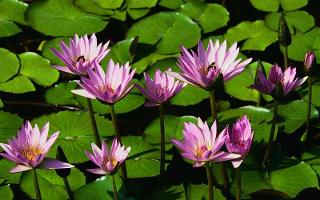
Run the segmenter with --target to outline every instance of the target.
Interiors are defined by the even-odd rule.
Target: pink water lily
[[[304,66],[306,71],[310,71],[313,65],[316,61],[315,60],[316,56],[315,58],[315,53],[312,51],[308,51],[305,55],[304,62]]]
[[[199,167],[209,162],[221,162],[236,159],[242,156],[241,155],[233,153],[226,152],[221,150],[221,149],[225,142],[227,136],[226,135],[227,131],[225,128],[217,137],[217,127],[215,121],[210,129],[206,122],[203,122],[199,117],[198,119],[198,124],[189,123],[185,123],[183,133],[183,140],[181,141],[174,139],[171,140],[176,147],[182,151],[182,156],[190,160],[194,161],[194,167]]]
[[[109,53],[110,49],[108,49],[109,41],[105,44],[100,43],[98,46],[97,41],[95,34],[92,34],[90,38],[86,35],[79,37],[76,33],[74,37],[70,42],[68,47],[64,42],[60,42],[60,46],[61,52],[53,48],[51,49],[57,57],[61,59],[66,66],[54,66],[54,68],[67,73],[79,75],[86,75],[88,69],[94,68],[96,63],[100,63],[105,56]]]
[[[241,164],[243,161],[245,157],[249,152],[252,144],[253,136],[254,133],[252,129],[251,130],[251,125],[247,117],[243,116],[242,118],[235,123],[232,127],[232,128],[227,127],[227,135],[225,145],[226,143],[227,150],[231,153],[241,154],[241,157],[237,159],[231,161],[233,165],[234,168],[238,168]]]
[[[85,152],[87,156],[98,168],[92,169],[88,169],[88,171],[93,172],[91,173],[102,175],[115,173],[118,168],[126,159],[131,149],[131,147],[129,147],[125,148],[125,146],[121,146],[120,142],[115,138],[112,143],[111,149],[109,150],[107,145],[105,141],[103,142],[102,143],[102,148],[97,147],[94,143],[91,144],[93,152],[93,154],[89,153],[90,152]]]
[[[1,156],[16,163],[16,166],[9,171],[12,173],[20,172],[33,169],[37,167],[47,169],[55,169],[72,168],[73,166],[67,163],[62,162],[54,159],[45,158],[48,152],[60,133],[58,132],[54,133],[48,140],[49,124],[48,122],[41,130],[41,132],[36,124],[33,129],[29,121],[26,122],[19,131],[17,137],[15,137],[6,144],[0,143],[0,145],[6,153],[0,153]]]
[[[94,70],[88,70],[88,77],[81,77],[79,84],[83,89],[72,90],[73,93],[92,99],[97,99],[107,104],[113,104],[125,97],[133,87],[133,85],[130,86],[129,84],[133,77],[136,70],[131,70],[128,62],[124,65],[119,65],[118,63],[114,63],[113,60],[110,60],[107,67],[106,74],[98,63],[97,66]]]
[[[150,107],[154,106],[157,106],[164,103],[168,101],[175,95],[181,91],[185,85],[185,84],[179,81],[175,81],[175,79],[171,76],[167,74],[162,72],[159,69],[155,72],[153,80],[148,74],[144,73],[145,83],[145,88],[139,85],[135,85],[141,92],[149,101],[144,105]],[[167,70],[170,72],[171,70],[172,69]]]
[[[237,48],[237,44],[235,42],[228,50],[226,40],[221,45],[217,39],[214,45],[210,39],[207,49],[204,48],[202,43],[203,42],[199,41],[198,46],[197,53],[191,50],[190,53],[185,47],[181,46],[181,54],[178,58],[178,65],[182,71],[181,73],[170,72],[169,74],[181,80],[197,86],[201,87],[205,89],[210,89],[217,79],[221,74],[224,81],[228,81],[238,74],[242,72],[247,64],[251,63],[251,58],[241,62],[241,58],[236,60],[239,52],[239,48]]]
[[[269,73],[269,75],[268,80],[262,70],[258,70],[258,76],[255,83],[252,87],[260,91],[260,92],[272,95],[275,97],[279,97],[279,91],[275,91],[276,87],[276,86],[280,87],[280,93],[282,93],[285,95],[289,94],[292,91],[301,85],[308,78],[306,77],[299,79],[296,75],[296,69],[292,67],[288,67],[283,73],[282,70],[276,63],[275,65],[273,65]]]

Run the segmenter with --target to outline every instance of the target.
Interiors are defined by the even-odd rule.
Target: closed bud
[[[291,36],[290,31],[287,24],[283,14],[282,13],[279,19],[278,37],[279,44],[285,47],[289,46],[291,44],[292,40]]]
[[[307,73],[311,71],[316,62],[316,58],[314,53],[313,51],[309,51],[305,54],[304,63],[304,68]]]
[[[68,161],[64,153],[62,148],[60,147],[62,146],[58,146],[57,150],[56,159],[60,161],[68,163]],[[65,169],[60,169],[56,170],[56,172],[60,177],[65,178],[69,176],[71,172],[71,169],[69,168]]]
[[[267,77],[265,69],[263,64],[261,60],[259,59],[257,63],[256,74],[255,78],[255,82],[257,82],[259,71],[261,71],[265,77]]]

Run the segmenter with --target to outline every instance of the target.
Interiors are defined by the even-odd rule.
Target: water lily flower
[[[251,86],[251,87],[256,89],[263,93],[271,95],[278,99],[281,94],[286,95],[301,85],[307,78],[307,77],[300,79],[296,76],[296,69],[292,67],[288,67],[283,73],[282,70],[276,63],[275,65],[273,65],[270,71],[268,79],[266,77],[262,70],[259,70],[257,76],[258,74],[255,84]]]
[[[227,135],[225,145],[226,143],[227,150],[231,153],[241,154],[241,157],[237,159],[231,161],[234,168],[238,168],[243,161],[245,157],[249,152],[251,147],[254,132],[251,128],[251,124],[246,116],[244,116],[234,124],[232,128],[227,128]]]
[[[183,133],[184,139],[181,141],[174,139],[171,140],[174,145],[183,152],[181,155],[186,158],[190,160],[194,161],[194,167],[199,167],[209,162],[221,162],[236,159],[242,156],[238,154],[221,151],[221,149],[225,142],[227,136],[226,134],[228,129],[224,129],[217,137],[217,131],[216,120],[210,129],[209,128],[206,122],[204,122],[198,117],[198,124],[189,123],[185,123]]]
[[[225,40],[221,45],[217,39],[214,45],[210,39],[207,49],[204,48],[201,41],[198,42],[198,46],[197,53],[191,50],[190,53],[185,47],[181,46],[181,54],[178,58],[178,65],[182,71],[181,73],[169,72],[169,74],[177,78],[190,84],[204,88],[210,90],[213,86],[217,79],[222,76],[224,82],[225,82],[231,79],[235,76],[243,71],[246,65],[250,63],[252,59],[250,58],[242,62],[240,58],[236,60],[239,52],[239,48],[237,48],[237,43],[234,43],[227,51],[227,44]]]
[[[145,83],[145,88],[139,85],[135,85],[141,92],[149,101],[144,105],[150,107],[157,106],[164,103],[168,101],[175,95],[181,91],[185,85],[185,84],[179,81],[175,81],[175,79],[171,76],[167,74],[162,72],[158,69],[155,73],[154,75],[154,79],[152,81],[152,79],[148,74],[144,73]],[[171,70],[172,69],[167,70],[170,72]]]
[[[92,173],[100,175],[113,174],[114,174],[118,168],[126,159],[131,149],[131,147],[129,147],[125,148],[125,146],[121,146],[120,142],[115,138],[114,137],[110,151],[105,141],[102,142],[102,148],[97,147],[94,143],[91,144],[93,152],[93,154],[89,153],[90,152],[85,152],[87,156],[93,163],[99,167],[100,168],[91,169],[87,169]]]
[[[41,132],[36,124],[34,129],[28,120],[26,122],[19,131],[17,137],[15,137],[6,144],[0,143],[0,145],[5,152],[6,153],[0,153],[1,156],[16,163],[16,166],[10,170],[11,173],[15,173],[30,170],[35,168],[54,169],[72,168],[73,166],[67,163],[62,162],[54,159],[45,158],[48,152],[60,133],[58,132],[54,133],[48,140],[49,123],[46,123]]]
[[[97,39],[95,35],[96,34],[92,34],[90,38],[86,35],[79,37],[76,33],[74,37],[70,42],[69,47],[61,40],[60,45],[61,52],[53,48],[51,49],[55,55],[61,59],[66,66],[52,66],[61,71],[72,74],[81,75],[86,75],[88,69],[92,69],[96,67],[96,63],[100,63],[105,56],[109,53],[110,49],[108,49],[109,41],[104,45],[101,43],[97,46]]]
[[[107,67],[106,74],[100,65],[96,63],[97,67],[93,70],[89,69],[88,72],[88,77],[81,77],[81,81],[78,83],[83,89],[72,90],[73,93],[92,99],[97,99],[103,102],[103,103],[112,105],[127,95],[129,91],[133,88],[133,85],[129,86],[129,84],[133,77],[135,72],[135,69],[130,72],[131,69],[128,62],[124,65],[115,64],[112,60],[110,60]]]
[[[315,53],[313,51],[309,51],[305,54],[304,63],[305,71],[309,72],[310,71],[312,67],[315,62]]]

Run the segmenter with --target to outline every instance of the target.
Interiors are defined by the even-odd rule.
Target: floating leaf
[[[128,9],[127,11],[128,15],[132,16],[130,17],[133,18],[135,20],[144,16],[151,10],[147,8],[148,9]]]
[[[126,160],[126,164],[127,168],[128,178],[137,178],[157,176],[159,174],[160,170],[160,162],[158,159],[160,158],[160,154],[159,150],[143,140],[142,137],[134,136],[126,136],[121,138],[124,146],[131,146],[131,151],[130,151],[128,159]]]
[[[8,50],[3,48],[0,48],[0,82],[4,82],[8,80],[15,75],[16,75],[19,69],[19,61],[16,55]]]
[[[117,43],[111,47],[111,51],[109,53],[104,59],[102,62],[102,66],[106,66],[110,59],[111,59],[115,62],[117,62],[123,64],[127,62],[131,62],[132,60],[132,56],[130,51],[133,44],[134,38],[128,38],[130,39],[123,40]]]
[[[4,0],[0,1],[0,37],[5,37],[13,35],[22,31],[21,30],[14,22],[16,22],[20,24],[26,25],[26,23],[24,19],[24,13],[28,6],[29,5],[25,3],[20,1],[14,0]]]
[[[305,32],[314,27],[315,23],[314,17],[307,12],[305,11],[298,10],[296,11],[289,12],[284,15],[286,21],[289,27],[291,33],[294,33],[292,29],[292,27],[298,31],[301,32]],[[271,30],[278,31],[280,13],[271,13],[266,16],[265,22],[267,27],[271,29]]]
[[[93,199],[106,200],[113,200],[112,178],[111,176],[104,176],[94,181],[85,185],[80,188],[74,192],[74,195],[75,199],[80,200],[89,200]],[[122,181],[120,177],[116,174],[115,173],[115,179],[116,185],[118,192],[122,185]]]
[[[89,160],[83,152],[86,150],[90,149],[90,145],[94,140],[93,134],[90,122],[89,115],[87,112],[82,112],[62,111],[49,115],[44,115],[40,117],[33,120],[33,124],[38,124],[41,128],[46,122],[50,122],[50,132],[51,134],[57,131],[61,131],[60,132],[59,136],[53,147],[48,154],[52,157],[55,157],[56,149],[59,145],[63,148],[64,152],[70,163],[77,163]],[[95,117],[97,124],[100,137],[109,136],[114,135],[113,127],[110,121],[107,120],[102,117],[96,115]]]
[[[59,76],[59,72],[55,69],[50,66],[50,62],[39,55],[35,53],[31,52],[26,52],[19,55],[20,60],[21,64],[20,73],[21,74],[29,78],[38,84],[44,86],[49,86],[51,85],[58,80]]]
[[[312,97],[311,101],[314,106],[320,107],[320,100],[319,102],[320,96],[320,83],[318,82],[312,85]],[[308,97],[308,92],[306,88],[304,95],[305,94],[304,96],[303,94],[303,98],[307,103]]]
[[[22,93],[31,92],[36,90],[34,86],[30,80],[27,77],[19,75],[8,81],[9,82],[0,83],[0,91],[12,93]]]
[[[254,22],[252,22],[246,21],[242,22],[236,26],[229,29],[225,35],[225,37],[228,41],[230,43],[239,42],[245,40],[241,48],[243,50],[256,50],[261,51],[265,50],[268,46],[277,41],[277,37],[278,37],[276,32],[272,31],[265,26],[264,21],[258,20]]]
[[[12,173],[8,172],[16,165],[14,162],[4,159],[3,159],[1,160],[0,161],[0,178],[4,179],[6,183],[19,184],[20,180],[21,173]]]
[[[174,53],[179,51],[179,45],[184,45],[187,49],[195,45],[200,37],[200,28],[188,17],[182,14],[173,12],[162,12],[150,16],[139,21],[132,26],[127,35],[127,38],[131,38],[139,35],[139,42],[141,43],[154,45],[156,43],[157,53],[164,54]]]
[[[320,147],[318,146],[316,146],[308,150],[302,154],[301,159],[312,167],[318,175],[319,177],[320,173],[320,156],[319,158],[320,152]]]
[[[68,197],[65,187],[64,189],[64,184],[63,179],[56,174],[55,170],[37,170],[37,175],[40,189],[42,197],[45,200],[68,199]],[[36,197],[33,183],[32,179],[32,175],[30,171],[24,173],[21,177],[20,185],[22,190],[35,200],[35,196]],[[68,180],[70,184],[71,190],[74,191],[80,187],[85,184],[85,177],[77,168],[73,168],[70,175],[68,176]]]
[[[78,8],[71,4],[71,2],[67,0],[48,0],[46,1],[39,1],[32,3],[29,7],[26,12],[26,17],[27,21],[34,29],[47,35],[58,36],[72,36],[76,33],[80,35],[89,34],[103,30],[108,23],[95,15],[88,14],[82,11]]]
[[[172,186],[168,187],[168,186],[160,190],[155,191],[148,199],[153,200],[185,200],[186,198],[184,189],[183,185],[179,185],[175,186]]]
[[[202,89],[195,86],[189,85],[187,85],[183,90],[174,97],[172,99],[170,102],[174,105],[185,106],[194,105],[198,103],[199,103],[205,99],[209,98],[209,96],[208,92]]]
[[[71,105],[77,105],[79,104],[74,97],[73,93],[71,93],[71,90],[76,89],[78,84],[75,82],[64,82],[63,83],[59,83],[59,84],[54,86],[53,88],[48,88],[50,89],[46,90],[45,96],[46,102],[54,104]]]
[[[222,27],[226,26],[229,20],[229,13],[226,8],[219,4],[207,4],[200,1],[191,1],[181,6],[181,8],[180,12],[187,15],[197,21],[202,28],[204,32],[205,33],[214,31]],[[213,19],[220,19],[218,20],[211,20]]]
[[[184,3],[183,0],[160,0],[159,4],[158,5],[171,9],[177,9]]]
[[[254,84],[257,68],[257,62],[256,62],[249,64],[242,73],[230,80],[225,84],[225,89],[228,94],[234,97],[244,101],[252,101],[257,102],[259,97],[259,92],[256,90],[251,88],[250,86]],[[267,72],[271,69],[271,64],[263,62],[264,67]],[[241,87],[238,86],[241,85]]]
[[[6,199],[4,200],[9,200],[13,199],[13,193],[11,189],[10,190],[10,185],[3,185],[5,186],[1,186],[0,189],[0,194],[1,198]]]
[[[43,45],[42,50],[42,56],[43,56],[49,60],[52,64],[57,65],[63,66],[65,65],[61,60],[61,59],[56,56],[51,50],[51,48],[56,48],[54,49],[60,50],[60,42],[63,41],[67,44],[69,43],[70,39],[68,38],[64,38],[58,37],[60,38],[55,38],[51,40],[46,41]]]
[[[11,122],[9,123],[0,123],[0,142],[3,143],[5,142],[6,143],[8,139],[10,139],[14,136],[15,136],[21,126],[23,122],[23,121],[18,115],[9,113],[9,112],[0,111],[0,121],[5,122]]]
[[[290,59],[298,61],[303,61],[304,59],[305,53],[309,50],[314,50],[316,57],[320,57],[320,27],[316,27],[311,30],[305,33],[298,33],[292,37],[292,43],[288,48],[288,55]]]
[[[289,11],[298,9],[307,5],[308,1],[309,0],[270,0],[266,1],[256,0],[250,0],[251,3],[256,9],[269,12],[277,12],[281,3],[281,7],[286,11]]]
[[[90,13],[101,15],[113,15],[113,10],[105,9],[99,6],[96,1],[92,0],[91,1],[85,0],[74,0],[74,4],[80,8],[84,11]]]
[[[187,191],[188,196],[190,200],[201,200],[208,199],[208,186],[206,185],[199,185],[189,184]],[[215,200],[226,200],[226,197],[224,197],[220,189],[216,188],[215,187],[213,195]]]
[[[279,105],[278,114],[283,120],[279,119],[279,126],[284,128],[284,132],[288,133],[292,133],[294,132],[306,122],[307,110],[307,104],[305,101],[301,100],[296,100],[284,105]],[[312,107],[311,114],[311,118],[315,118],[318,117],[319,113],[314,107]]]
[[[158,0],[150,0],[146,1],[136,0],[127,0],[126,3],[127,3],[127,7],[130,8],[151,8],[155,6]]]
[[[122,4],[124,0],[106,0],[108,1],[104,0],[92,0],[94,1],[100,6],[103,8],[110,9],[115,9],[119,8]]]

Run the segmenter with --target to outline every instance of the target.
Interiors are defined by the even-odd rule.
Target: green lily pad
[[[13,193],[11,189],[10,190],[10,185],[3,185],[5,186],[1,186],[0,189],[0,196],[4,199],[9,200],[13,199]]]
[[[159,5],[166,8],[173,9],[173,10],[178,9],[182,4],[183,6],[184,1],[182,0],[160,0],[158,4]]]
[[[76,190],[74,194],[75,199],[80,200],[92,200],[96,199],[103,200],[113,200],[112,178],[111,176],[110,176],[104,176],[94,181],[85,185]],[[116,185],[118,192],[122,185],[122,181],[118,174],[114,174],[115,178]]]
[[[127,38],[131,38],[139,35],[139,43],[154,45],[156,43],[157,53],[163,54],[167,54],[174,53],[179,51],[179,45],[183,45],[187,48],[193,47],[197,42],[200,37],[200,28],[188,17],[183,14],[179,13],[171,12],[162,12],[150,16],[139,21],[132,26],[127,35]]]
[[[160,162],[159,160],[160,156],[160,152],[159,150],[143,140],[142,137],[136,136],[126,136],[121,138],[124,146],[129,147],[127,146],[131,146],[131,150],[129,154],[127,161],[126,159],[126,164],[127,168],[128,178],[139,178],[156,176],[159,174],[160,170]]]
[[[316,146],[308,150],[302,154],[301,159],[306,163],[310,165],[315,171],[318,175],[319,177],[320,173],[320,156],[319,158],[320,152],[320,147],[318,146]]]
[[[14,35],[22,31],[21,30],[15,23],[15,22],[20,24],[27,25],[27,24],[24,19],[24,14],[28,6],[29,5],[25,3],[20,1],[14,0],[4,0],[0,1],[0,37],[5,37]]]
[[[128,15],[135,20],[140,18],[146,15],[147,15],[150,10],[149,8],[144,8],[146,9],[141,8],[139,9],[127,9],[127,11]]]
[[[307,110],[307,104],[305,101],[301,100],[296,100],[284,105],[279,105],[278,114],[282,119],[278,119],[278,124],[279,126],[284,128],[284,132],[288,133],[292,133],[294,132],[306,122]],[[311,119],[319,116],[319,113],[317,109],[315,109],[312,105],[311,114]]]
[[[8,172],[16,165],[14,162],[4,159],[0,160],[0,178],[4,179],[6,183],[17,184],[19,184],[21,175],[21,173],[12,173]]]
[[[251,88],[250,86],[254,84],[257,68],[257,62],[255,62],[248,65],[243,72],[238,75],[232,79],[228,81],[225,85],[225,89],[228,94],[234,97],[244,101],[252,101],[257,102],[259,97],[259,92],[256,90]],[[271,64],[263,62],[264,67],[267,72],[271,69]],[[241,85],[241,87],[238,86]]]
[[[79,105],[79,104],[74,97],[73,93],[71,93],[71,90],[76,89],[78,85],[75,81],[71,81],[73,82],[63,82],[56,85],[52,88],[47,89],[45,95],[46,102],[54,104],[71,105]]]
[[[108,9],[115,9],[119,8],[122,4],[124,0],[107,0],[109,1],[101,0],[92,0],[97,3],[100,7]]]
[[[189,198],[187,199],[198,200],[208,199],[208,186],[206,185],[199,185],[189,184],[188,186],[187,193]],[[220,189],[216,188],[215,187],[213,194],[215,200],[226,200],[226,197],[224,197]]]
[[[92,0],[91,1],[85,0],[74,0],[74,5],[78,6],[82,10],[89,13],[100,15],[108,16],[113,15],[114,11],[109,9],[107,9],[100,7],[98,3],[96,1]]]
[[[316,57],[320,57],[320,27],[316,27],[311,30],[305,33],[298,33],[292,37],[292,43],[288,48],[288,55],[290,59],[297,61],[303,61],[304,59],[305,53],[309,50],[314,50]]]
[[[108,23],[99,17],[91,14],[88,14],[84,12],[67,0],[48,0],[46,1],[39,1],[32,3],[29,7],[26,12],[26,18],[28,23],[36,30],[46,35],[59,36],[72,36],[76,33],[80,35],[89,34],[103,30]]]
[[[194,105],[198,103],[199,103],[205,99],[209,98],[209,96],[208,92],[198,87],[190,85],[187,85],[182,91],[172,98],[171,103],[171,104],[175,105],[184,106]]]
[[[272,31],[266,27],[265,23],[261,20],[258,20],[253,22],[245,21],[240,23],[236,26],[229,29],[225,35],[225,37],[229,43],[244,41],[244,42],[241,48],[243,50],[254,50],[261,51],[265,50],[268,46],[277,41],[278,35],[276,32]]]
[[[3,48],[0,48],[0,82],[4,82],[8,80],[12,77],[18,73],[19,67],[19,61],[16,55],[8,50]]]
[[[154,7],[157,3],[158,0],[149,0],[145,1],[145,0],[144,1],[138,0],[126,0],[127,6],[129,8],[150,8]]]
[[[172,186],[168,187],[168,186],[160,190],[155,191],[148,199],[153,200],[185,200],[186,198],[186,197],[183,185],[175,185],[177,186]]]
[[[56,174],[55,170],[37,170],[37,175],[39,183],[40,191],[41,191],[42,199],[47,200],[68,199],[68,196],[65,187],[64,189],[64,184],[63,179]],[[22,174],[20,184],[22,190],[27,194],[34,199],[36,198],[32,177],[32,173],[29,171]],[[68,180],[72,191],[76,190],[85,184],[85,177],[77,168],[73,168],[70,175],[68,176]]]
[[[48,155],[55,158],[56,149],[59,145],[63,148],[64,152],[70,163],[77,163],[87,161],[88,159],[84,153],[85,150],[91,149],[90,145],[94,140],[93,134],[89,117],[89,114],[86,112],[82,112],[63,111],[49,115],[44,115],[40,117],[33,120],[33,124],[38,124],[41,128],[46,122],[50,122],[50,132],[51,134],[57,131],[60,131],[59,137],[53,146]],[[109,121],[100,116],[95,115],[96,123],[97,121],[98,131],[101,137],[114,135],[113,127],[111,121]]]
[[[199,1],[190,1],[192,2],[188,2],[182,6],[181,7],[180,12],[190,17],[199,23],[199,24],[202,28],[204,32],[205,33],[214,31],[222,27],[226,26],[229,20],[229,13],[225,7],[219,4],[207,4],[203,2]],[[213,19],[220,19],[218,20],[211,20]]]
[[[109,53],[103,60],[101,65],[105,67],[111,58],[114,62],[117,62],[123,64],[127,62],[131,62],[132,61],[131,48],[133,44],[134,40],[134,38],[128,38],[130,39],[123,40],[119,42],[118,42],[111,47],[111,51]]]
[[[166,134],[165,140],[168,147],[171,147],[172,145],[170,141],[170,139],[174,138],[175,139],[182,139],[183,137],[183,127],[185,122],[188,122],[197,123],[198,119],[196,117],[190,116],[185,116],[179,117],[171,115],[165,115],[164,119],[165,127],[165,136]],[[144,139],[151,144],[156,145],[160,145],[160,120],[161,119],[157,118],[150,123],[144,132]]]
[[[291,33],[294,33],[293,28],[302,33],[307,31],[313,27],[315,26],[315,22],[314,17],[307,12],[305,11],[298,10],[296,11],[289,12],[284,15],[286,21],[289,27]],[[280,13],[271,13],[266,16],[265,22],[267,27],[271,29],[271,30],[278,31]]]
[[[318,82],[312,85],[312,96],[311,101],[314,106],[320,107],[320,100],[319,102],[320,96],[320,82]],[[308,90],[306,89],[305,91],[304,89],[304,93],[300,96],[304,96],[302,97],[307,103],[308,97]]]
[[[21,64],[20,73],[21,74],[29,78],[38,84],[44,86],[49,86],[56,82],[58,80],[59,76],[59,72],[55,69],[51,67],[50,62],[39,55],[35,53],[31,52],[26,52],[19,55],[20,60]]]
[[[0,142],[2,143],[6,143],[8,139],[10,139],[17,134],[17,133],[19,129],[22,125],[23,121],[18,115],[9,113],[9,112],[0,111],[0,120],[4,122],[11,122],[9,123],[1,123],[0,126]]]
[[[285,11],[289,11],[298,9],[303,7],[307,5],[308,1],[309,0],[270,0],[266,1],[256,0],[250,0],[251,3],[256,9],[269,12],[274,12],[278,11],[280,4]]]
[[[27,77],[19,75],[20,76],[17,76],[7,82],[0,83],[0,91],[11,93],[22,93],[31,92],[36,90],[32,82]]]

